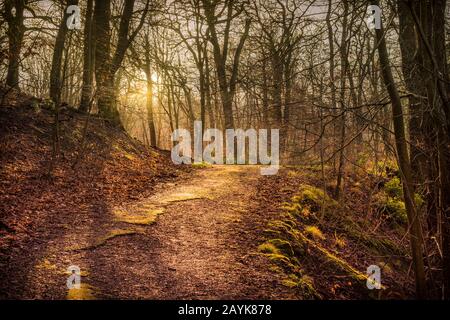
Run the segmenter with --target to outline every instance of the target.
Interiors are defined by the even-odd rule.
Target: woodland
[[[450,299],[450,2],[443,0],[341,0],[3,0],[0,5],[0,299],[335,299],[339,300],[378,299]],[[187,164],[173,163],[173,132],[182,128],[193,134],[196,122],[201,138],[208,129],[279,130],[279,170],[273,175],[260,175],[261,165],[248,161],[218,164],[196,159]],[[274,153],[274,140],[267,147]],[[70,285],[75,276],[79,285]]]

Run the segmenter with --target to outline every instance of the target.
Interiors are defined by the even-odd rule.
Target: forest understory
[[[52,128],[53,114],[40,100],[14,92],[9,94],[8,105],[0,109],[1,146],[0,213],[0,297],[8,299],[337,299],[406,299],[415,297],[404,225],[399,217],[379,213],[378,199],[399,191],[394,176],[367,176],[363,180],[356,174],[346,177],[345,193],[346,205],[331,198],[333,176],[331,168],[325,167],[327,180],[324,187],[321,167],[304,165],[282,167],[277,176],[260,176],[258,166],[227,165],[173,166],[167,152],[147,147],[95,116],[88,117],[68,108],[62,112],[60,134],[61,156],[55,161],[52,176],[47,176],[52,157]],[[366,267],[373,264],[382,266],[383,290],[368,290],[366,286]],[[81,270],[81,289],[66,289],[67,267],[77,265]],[[86,124],[85,142],[80,144]]]
[[[450,2],[446,0],[362,0],[0,0],[0,299],[193,299],[450,300]]]

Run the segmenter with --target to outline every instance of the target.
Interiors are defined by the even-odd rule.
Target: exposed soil
[[[90,212],[84,221],[69,223],[67,228],[57,236],[32,248],[18,261],[10,261],[17,267],[17,262],[30,266],[27,275],[21,279],[21,288],[3,287],[11,298],[32,298],[63,299],[67,298],[66,280],[69,275],[64,273],[69,265],[78,265],[82,273],[82,284],[90,284],[81,298],[168,299],[283,299],[295,297],[293,291],[280,285],[276,274],[269,271],[267,259],[259,254],[256,249],[260,241],[260,228],[267,222],[261,220],[257,212],[252,212],[257,181],[260,177],[258,168],[245,166],[220,166],[197,171],[187,179],[173,183],[165,183],[158,186],[153,195],[120,207],[123,211],[155,206],[164,210],[153,225],[138,225],[117,221],[110,212]],[[110,230],[129,230],[128,234],[116,236],[97,246],[91,246],[106,234],[110,234]],[[81,251],[73,247],[82,243],[86,244]],[[57,218],[70,221],[70,216]],[[13,287],[14,282],[6,281]]]

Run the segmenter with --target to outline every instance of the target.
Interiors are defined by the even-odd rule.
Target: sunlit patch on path
[[[247,239],[252,232],[250,226],[245,224],[248,217],[252,216],[252,197],[256,192],[255,183],[260,177],[258,166],[224,166],[203,167],[182,180],[157,186],[153,195],[114,207],[93,216],[87,216],[84,222],[67,228],[67,232],[62,239],[50,244],[36,267],[38,278],[53,278],[52,286],[61,292],[61,298],[72,299],[131,298],[166,299],[191,298],[269,298],[286,294],[273,289],[275,280],[257,254],[252,254],[258,246]],[[65,271],[69,265],[81,266],[81,289],[67,289],[65,281],[69,275]],[[31,284],[39,294],[45,295],[49,289],[37,280],[33,280]]]

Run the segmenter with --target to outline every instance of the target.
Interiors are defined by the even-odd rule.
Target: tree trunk
[[[229,37],[230,28],[232,19],[235,18],[233,11],[233,1],[229,1],[227,5],[227,15],[225,23],[224,41],[222,46],[220,45],[216,25],[218,23],[215,11],[217,3],[206,0],[202,0],[203,7],[210,34],[209,39],[213,47],[213,53],[219,85],[224,115],[224,122],[225,128],[234,128],[233,107],[233,101],[236,89],[236,85],[238,73],[239,60],[245,42],[249,34],[250,24],[251,20],[246,18],[244,31],[239,40],[239,42],[233,56],[230,77],[227,77],[226,67],[228,55]]]
[[[95,41],[93,41],[92,28],[92,20],[93,4],[93,0],[88,0],[85,21],[84,33],[84,37],[83,60],[84,60],[83,67],[82,90],[79,110],[83,112],[87,112],[89,108],[91,102],[93,89],[93,81],[94,51]]]
[[[411,168],[406,144],[405,131],[401,101],[394,81],[389,61],[383,29],[384,28],[376,29],[376,35],[378,43],[378,51],[382,72],[382,76],[392,104],[392,115],[394,126],[394,131],[399,167],[401,174],[405,204],[410,230],[411,251],[413,260],[415,274],[416,292],[418,299],[425,299],[427,295],[423,256],[423,242],[420,217],[418,215],[415,208],[413,196],[413,186]]]
[[[19,89],[19,78],[20,58],[21,50],[23,43],[23,38],[25,30],[24,21],[24,8],[27,1],[21,0],[6,0],[4,5],[5,13],[5,19],[8,24],[7,34],[9,47],[8,48],[8,66],[6,80],[6,85]],[[13,14],[12,10],[15,10],[15,14]]]
[[[271,58],[272,80],[272,88],[271,92],[272,98],[272,104],[270,108],[271,120],[271,127],[278,128],[282,123],[282,95],[283,73],[283,65],[279,54],[276,49],[273,49],[271,53]]]
[[[78,0],[67,0],[67,6],[63,7],[64,12],[58,30],[56,37],[55,42],[52,60],[52,64],[50,74],[50,97],[57,106],[60,102],[62,85],[61,72],[61,68],[64,49],[65,42],[68,29],[67,26],[67,20],[69,16],[66,9],[69,6],[78,4]]]
[[[342,182],[345,168],[345,158],[344,153],[345,145],[346,123],[345,89],[346,81],[346,73],[347,63],[346,61],[348,52],[347,51],[348,12],[349,8],[347,0],[343,1],[344,8],[342,28],[342,33],[340,47],[341,74],[340,75],[341,79],[340,84],[340,109],[341,113],[340,120],[340,133],[339,156],[338,169],[336,181],[335,193],[335,197],[339,200],[341,194]]]
[[[97,87],[97,103],[100,115],[114,121],[118,114],[117,110],[113,104],[113,94],[114,96],[113,87],[114,80],[111,71],[111,61],[110,52],[111,32],[110,28],[111,10],[110,8],[111,0],[96,0],[94,10],[93,19],[95,40],[96,44],[95,49],[95,75]]]
[[[156,133],[154,120],[153,105],[153,82],[151,76],[151,72],[150,67],[149,65],[146,71],[147,85],[147,92],[146,103],[147,109],[148,125],[150,133],[150,144],[152,147],[156,147],[157,143],[156,142]]]

